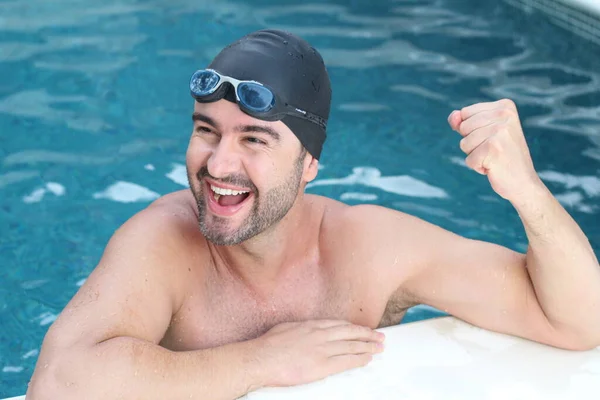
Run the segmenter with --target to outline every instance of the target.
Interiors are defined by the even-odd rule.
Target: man
[[[466,239],[408,215],[373,205],[348,206],[324,197],[304,194],[304,186],[315,178],[329,114],[331,93],[328,75],[319,53],[305,41],[284,31],[266,30],[250,34],[224,49],[206,69],[194,73],[190,85],[194,102],[193,129],[187,153],[187,166],[190,189],[165,196],[126,222],[112,237],[97,268],[48,331],[28,393],[28,400],[61,399],[233,399],[259,387],[301,384],[368,363],[373,354],[383,350],[383,335],[373,329],[399,323],[407,308],[423,302],[481,327],[572,350],[588,349],[600,345],[600,267],[584,234],[549,192],[534,170],[514,104],[507,100],[477,104],[450,113],[449,125],[463,137],[460,143],[468,166],[488,178],[495,191],[514,205],[524,224],[530,245],[526,255],[493,244]]]

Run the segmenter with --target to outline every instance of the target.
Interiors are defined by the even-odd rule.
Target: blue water
[[[450,110],[476,102],[511,97],[518,105],[536,168],[548,185],[588,235],[597,253],[600,249],[600,84],[600,48],[553,25],[541,14],[526,14],[503,3],[470,1],[334,1],[304,4],[294,1],[110,0],[0,1],[0,398],[24,393],[46,330],[97,262],[110,235],[123,222],[157,196],[185,187],[184,156],[190,132],[192,103],[186,87],[191,72],[207,64],[220,48],[251,30],[267,27],[285,28],[303,36],[323,53],[333,82],[333,102],[328,141],[325,146],[318,181],[307,190],[354,204],[371,202],[411,213],[465,236],[492,241],[524,252],[527,244],[521,223],[511,206],[494,194],[485,178],[465,168],[457,137],[445,124]],[[423,319],[440,313],[423,306],[412,311],[405,320]]]

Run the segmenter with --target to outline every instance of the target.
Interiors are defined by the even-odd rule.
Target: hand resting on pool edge
[[[539,179],[531,161],[515,105],[509,100],[476,104],[450,113],[449,125],[463,137],[459,145],[467,155],[466,165],[487,176],[494,190],[513,205],[522,220],[530,243],[525,255],[491,243],[467,239],[412,216],[383,207],[371,205],[348,206],[334,200],[304,193],[305,185],[316,177],[330,104],[329,78],[319,55],[305,41],[280,31],[261,31],[223,50],[207,69],[194,73],[189,87],[194,98],[193,128],[186,156],[190,188],[164,196],[128,220],[111,238],[99,263],[47,333],[27,395],[29,400],[62,399],[233,399],[259,387],[300,384],[367,363],[381,349],[376,328],[398,323],[409,306],[426,303],[480,327],[572,350],[588,349],[600,345],[600,267],[585,235]]]

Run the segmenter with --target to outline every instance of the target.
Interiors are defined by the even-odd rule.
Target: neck
[[[277,223],[260,234],[238,245],[230,246],[217,246],[209,243],[223,264],[216,267],[227,269],[230,274],[239,279],[250,289],[259,294],[267,294],[273,290],[282,276],[304,263],[313,253],[319,238],[314,236],[314,225],[308,221],[314,221],[310,203],[306,202],[302,193],[284,218]]]

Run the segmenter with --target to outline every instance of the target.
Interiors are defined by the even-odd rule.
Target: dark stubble
[[[246,177],[242,175],[231,175],[225,178],[216,179],[209,174],[207,167],[202,167],[196,175],[200,183],[200,187],[196,188],[191,184],[190,171],[187,171],[191,189],[197,203],[199,228],[204,236],[215,245],[228,246],[239,244],[261,233],[281,220],[287,213],[293,205],[297,197],[300,185],[303,168],[303,157],[299,157],[291,173],[282,184],[261,195],[254,184]],[[254,195],[253,206],[249,214],[237,230],[228,229],[228,219],[210,214],[210,224],[207,220],[207,207],[204,194],[205,187],[203,178],[208,177],[218,182],[225,183],[241,187],[249,188]]]

